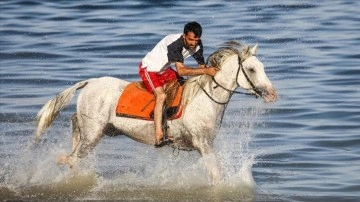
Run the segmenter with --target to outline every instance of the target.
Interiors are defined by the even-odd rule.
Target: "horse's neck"
[[[238,73],[239,67],[237,56],[233,56],[225,62],[221,67],[221,71],[220,71],[215,75],[214,79],[218,85],[219,85],[228,90],[233,91],[238,87],[237,80]]]
[[[218,102],[217,104],[223,105],[223,104],[228,102],[230,98],[231,94],[231,91],[227,90],[228,86],[224,86],[220,83],[214,79],[210,81],[209,81],[207,85],[205,86],[204,87],[205,91],[214,99],[213,102]]]
[[[215,126],[220,126],[224,111],[229,101],[231,96],[231,92],[229,92],[218,86],[213,80],[210,80],[203,84],[202,88],[197,96],[201,99],[194,99],[198,102],[190,103],[192,104],[200,106],[202,108],[213,112],[205,116],[202,117],[206,119],[206,121],[214,121]],[[211,118],[209,120],[209,117],[213,117]],[[198,113],[200,112],[195,112]],[[206,112],[201,112],[204,113]]]
[[[216,74],[214,78],[212,78],[207,75],[202,75],[192,78],[187,81],[190,85],[186,85],[185,91],[186,96],[184,97],[183,104],[189,101],[191,102],[192,99],[200,94],[204,94],[208,98],[204,98],[210,100],[214,104],[218,105],[222,105],[226,104],[229,100],[233,91],[238,87],[236,79],[237,75],[238,65],[237,57],[232,57],[221,66],[221,70]]]

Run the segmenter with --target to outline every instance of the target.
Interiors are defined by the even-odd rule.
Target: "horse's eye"
[[[255,73],[255,69],[254,68],[250,68],[248,69],[250,73]]]

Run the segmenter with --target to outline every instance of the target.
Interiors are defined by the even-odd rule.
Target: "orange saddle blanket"
[[[141,81],[137,82],[132,82],[125,88],[120,97],[117,105],[116,112],[117,116],[127,117],[141,119],[149,120],[153,120],[153,116],[155,104],[155,97],[153,93],[149,93],[145,88],[143,83]],[[182,110],[181,103],[181,99],[183,87],[180,83],[176,81],[176,82],[169,84],[165,91],[167,95],[166,106],[166,118],[169,120],[178,119],[181,115]]]

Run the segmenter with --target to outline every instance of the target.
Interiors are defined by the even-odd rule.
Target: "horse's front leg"
[[[201,139],[203,140],[196,140],[194,143],[195,146],[201,155],[202,157],[207,170],[208,170],[210,177],[212,185],[218,184],[220,181],[221,180],[220,171],[217,163],[217,159],[215,154],[213,150],[212,142],[211,140],[207,140]]]

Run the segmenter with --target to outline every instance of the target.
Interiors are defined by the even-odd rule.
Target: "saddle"
[[[155,95],[147,91],[142,81],[132,82],[126,86],[119,99],[116,109],[116,115],[122,117],[126,117],[139,119],[150,120],[154,120]],[[175,81],[166,84],[165,89],[166,96],[164,117],[168,120],[178,119],[182,114],[181,100],[183,88],[183,82]]]

